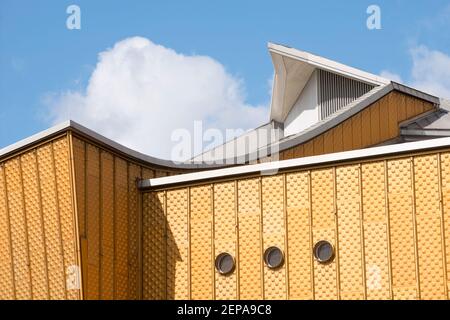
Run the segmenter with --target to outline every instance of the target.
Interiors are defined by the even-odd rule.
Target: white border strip
[[[30,145],[46,138],[52,135],[55,135],[68,129],[71,125],[71,121],[66,121],[33,135],[26,138],[15,143],[0,149],[0,157],[13,152],[19,149],[26,147]]]
[[[176,163],[169,160],[161,159],[146,155],[131,149],[101,135],[92,130],[77,123],[71,120],[68,120],[17,142],[1,149],[0,150],[0,158],[13,154],[19,150],[28,147],[41,141],[44,141],[50,137],[60,134],[70,129],[82,134],[86,136],[92,140],[125,155],[130,158],[133,158],[148,164],[171,169],[193,169],[197,170],[206,169],[212,169],[225,166],[221,164],[187,163]]]
[[[450,147],[450,137],[434,139],[385,146],[342,152],[322,155],[309,157],[297,158],[288,160],[269,162],[260,164],[250,165],[184,174],[144,180],[140,181],[139,188],[143,189],[159,187],[205,180],[257,173],[263,174],[266,172],[273,172],[282,169],[296,168],[301,167],[317,165],[326,163],[367,158],[378,156],[387,155],[424,150],[442,147]]]
[[[390,83],[391,81],[385,78],[347,65],[322,57],[311,53],[282,45],[268,42],[268,47],[269,51],[279,54],[301,61],[310,65],[343,75],[365,82],[377,85],[385,85]]]

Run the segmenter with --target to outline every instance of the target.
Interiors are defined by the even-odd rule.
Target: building
[[[232,141],[244,144],[243,152],[227,144],[197,156],[187,163],[176,165],[169,161],[153,158],[126,148],[72,121],[54,127],[0,150],[0,298],[5,299],[448,299],[450,259],[450,102],[432,95],[314,55],[280,45],[268,44],[276,72],[269,122],[254,130],[257,143],[246,143],[252,131]],[[244,159],[234,164],[204,164],[225,159]]]

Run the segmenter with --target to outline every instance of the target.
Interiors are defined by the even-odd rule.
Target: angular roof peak
[[[270,117],[271,120],[282,122],[285,118],[294,104],[310,78],[313,72],[317,69],[327,71],[354,80],[375,86],[382,86],[391,83],[391,81],[377,75],[369,73],[311,53],[286,46],[268,42],[268,49],[271,55],[275,71]]]

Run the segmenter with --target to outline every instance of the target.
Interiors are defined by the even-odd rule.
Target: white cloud
[[[413,62],[408,80],[406,84],[410,86],[440,97],[450,98],[450,56],[440,51],[432,50],[424,45],[415,47],[410,50],[410,54]],[[398,82],[402,82],[402,78],[397,74],[385,70],[379,75]]]
[[[431,50],[424,46],[420,46],[411,50],[412,60],[413,58],[412,77],[412,85],[430,93],[444,97],[450,98],[450,56],[442,52],[435,50]]]
[[[203,120],[203,129],[216,128],[221,130],[238,128],[247,129],[255,127],[268,120],[268,106],[253,106],[246,103],[243,82],[226,71],[223,65],[208,56],[184,55],[140,37],[132,37],[116,43],[113,48],[100,53],[97,65],[91,76],[85,92],[70,91],[47,95],[46,102],[50,109],[51,121],[57,123],[70,118],[120,143],[144,153],[169,159],[174,144],[170,139],[174,129],[185,128],[191,131],[195,120]]]
[[[381,77],[391,80],[398,83],[402,83],[403,82],[400,75],[393,73],[387,70],[383,70],[380,74]]]

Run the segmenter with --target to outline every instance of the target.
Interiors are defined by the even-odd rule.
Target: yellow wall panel
[[[286,194],[287,216],[288,226],[302,226],[298,227],[287,228],[288,250],[289,257],[287,266],[289,278],[289,299],[314,299],[313,287],[312,266],[313,261],[311,253],[312,251],[312,239],[310,203],[310,181],[308,172],[302,172],[300,173],[286,174]]]
[[[235,182],[226,182],[214,185],[214,258],[223,253],[228,253],[236,259],[237,250],[237,237],[236,214],[237,210],[236,205],[236,197]],[[215,298],[219,300],[232,299],[237,299],[237,276],[235,271],[230,275],[222,275],[217,271],[215,271]]]
[[[238,197],[239,253],[239,295],[241,299],[263,299],[263,288],[262,283],[263,279],[262,268],[263,260],[262,262],[261,216],[259,179],[250,179],[246,180],[238,181]]]
[[[72,138],[73,144],[73,159],[74,177],[76,189],[76,203],[81,250],[82,268],[82,276],[84,292],[84,298],[95,299],[140,299],[143,292],[143,250],[142,246],[143,232],[143,199],[137,188],[137,181],[142,178],[152,178],[156,175],[163,176],[169,174],[164,168],[156,169],[139,164],[124,156],[95,143],[85,138],[74,134]],[[170,174],[177,174],[172,169]]]
[[[345,151],[354,149],[353,148],[353,135],[352,126],[352,122],[351,120],[343,123],[343,150]]]
[[[23,180],[27,182],[24,184],[24,203],[28,230],[29,252],[31,278],[32,288],[32,295],[33,299],[48,299],[48,276],[46,262],[46,256],[43,226],[43,219],[41,209],[41,204],[39,188],[39,183],[37,167],[38,166],[35,152],[30,152],[25,154],[21,158]]]
[[[406,96],[397,92],[395,92],[394,95],[395,99],[395,103],[398,107],[398,121],[400,122],[406,120],[407,118],[406,107],[407,109],[406,102]]]
[[[387,198],[386,181],[385,177],[386,173],[386,169],[383,160],[371,163],[363,164],[361,168],[362,179],[362,192],[364,235],[365,268],[366,272],[366,291],[367,299],[391,299],[390,265],[390,255],[388,241],[388,219],[386,202]]]
[[[362,128],[362,124],[361,113],[357,113],[351,120],[352,124],[352,138],[353,142],[352,149],[360,149],[362,146],[362,134],[361,136]]]
[[[134,164],[129,164],[128,169],[128,202],[129,244],[129,295],[129,299],[140,299],[140,280],[141,282],[140,273],[141,271],[139,259],[141,226],[140,197],[137,188],[137,182],[141,177],[141,167]]]
[[[214,258],[213,255],[212,239],[213,235],[212,228],[212,192],[210,185],[190,188],[190,237],[191,277],[191,299],[212,299],[214,283],[211,264]]]
[[[2,289],[0,292],[0,299],[15,299],[14,277],[11,247],[10,221],[7,200],[6,177],[5,169],[3,164],[0,164],[0,245],[0,256],[2,257],[0,260],[0,285]]]
[[[323,136],[321,136],[316,139],[314,139],[313,146],[314,154],[323,154],[324,150],[324,145]]]
[[[388,160],[388,188],[391,243],[392,271],[393,291],[394,299],[414,299],[419,298],[417,273],[416,266],[416,255],[415,228],[413,206],[413,189],[411,173],[411,159]]]
[[[8,191],[7,197],[8,205],[8,211],[10,216],[12,252],[14,273],[14,279],[17,299],[31,299],[31,284],[30,271],[29,267],[27,226],[24,205],[23,184],[21,172],[21,166],[20,157],[7,162],[5,166],[6,178],[6,187]]]
[[[71,165],[69,161],[70,153],[68,139],[61,139],[54,142],[53,145],[55,172],[55,179],[56,185],[60,227],[62,247],[64,263],[64,272],[66,280],[66,299],[74,300],[80,298],[77,282],[77,280],[71,279],[73,272],[78,272],[79,267],[77,258],[75,241],[76,237],[75,224],[75,216],[73,210],[73,205],[72,184],[68,183],[71,179],[70,175]]]
[[[274,246],[279,247],[284,253],[285,249],[285,228],[284,187],[284,175],[275,175],[277,176],[265,177],[262,178],[262,208],[263,218],[263,246],[264,251],[268,248]],[[264,263],[264,299],[275,299],[279,300],[288,298],[287,289],[285,264],[281,267],[274,270],[269,268]]]
[[[388,113],[387,114],[388,120],[387,125],[388,123],[388,133],[387,138],[398,136],[399,132],[399,109],[398,105],[396,108],[388,107],[396,104],[396,97],[393,95],[389,95],[387,99],[388,99],[388,102],[384,104],[388,106],[384,112]],[[383,127],[385,127],[384,124]]]
[[[336,197],[338,214],[339,246],[340,297],[343,299],[362,299],[366,297],[365,292],[365,265],[363,259],[363,250],[364,250],[361,215],[361,197],[359,168],[356,164],[352,166],[341,166],[336,169],[336,187],[337,193]]]
[[[389,124],[390,113],[395,114],[396,114],[396,111],[394,107],[391,113],[390,109],[389,111],[391,103],[390,98],[391,100],[391,95],[388,95],[385,99],[381,100],[379,104],[379,109],[380,115],[379,113],[380,121],[380,140],[382,141],[386,141],[393,137],[390,134],[390,122]],[[423,112],[419,112],[417,113],[421,113]]]
[[[417,233],[418,258],[419,264],[420,294],[422,299],[447,299],[444,266],[445,262],[442,253],[444,249],[443,237],[442,236],[439,178],[438,169],[438,157],[435,155],[428,155],[424,156],[414,157],[415,198]]]
[[[377,144],[381,141],[380,130],[380,106],[381,102],[380,101],[375,103],[371,108],[370,106],[370,123],[371,141],[371,145]]]
[[[1,249],[0,280],[1,284],[0,297],[6,299],[80,299],[79,283],[79,274],[71,270],[79,271],[79,267],[76,249],[75,222],[72,194],[72,182],[70,174],[70,150],[67,136],[54,138],[46,143],[22,152],[0,163],[0,237]]]
[[[337,250],[336,229],[336,222],[335,215],[336,211],[335,192],[335,178],[333,169],[321,169],[312,172],[311,178],[312,202],[312,215],[313,243],[323,240],[329,241]],[[335,260],[329,264],[321,264],[314,260],[314,297],[317,299],[338,299],[337,277],[339,272],[337,264]]]
[[[337,126],[332,130],[333,134],[333,152],[338,152],[343,150],[343,125],[341,124]]]
[[[449,298],[450,281],[450,152],[445,152],[438,155],[440,159],[439,165],[441,170],[441,188],[442,214],[441,218],[443,221],[443,226],[444,230],[443,235],[443,240],[445,243],[443,257],[446,263],[445,267],[446,271],[447,298]]]
[[[114,268],[115,272],[114,297],[120,300],[128,298],[128,290],[129,286],[128,281],[128,242],[128,230],[129,226],[128,221],[128,172],[127,161],[116,157],[115,162],[114,189],[115,207],[115,259]]]
[[[101,298],[104,299],[109,300],[114,298],[114,232],[115,228],[114,221],[114,167],[114,163],[113,156],[109,153],[105,152],[101,152],[100,156],[101,166],[101,200],[100,224],[101,228],[100,232],[101,236],[101,243],[100,278],[100,290]]]
[[[62,238],[60,222],[60,215],[58,210],[58,206],[55,169],[54,164],[54,154],[52,144],[48,144],[37,150],[39,166],[39,176],[42,201],[42,208],[44,220],[44,229],[47,258],[47,265],[49,277],[49,288],[50,294],[49,298],[54,299],[62,299],[66,298],[66,292],[65,273],[63,257]]]
[[[170,299],[287,299],[448,299],[447,279],[448,247],[448,219],[450,192],[450,155],[446,152],[441,154],[431,151],[423,154],[332,165],[316,168],[302,169],[253,178],[246,177],[145,193],[145,197],[156,195],[157,209],[144,199],[144,216],[151,216],[166,205],[167,250],[162,244],[158,246],[167,259],[165,265],[166,297]],[[236,271],[224,277],[214,270],[214,257],[223,252],[228,252],[236,258]],[[263,262],[264,249],[275,245],[285,252],[285,265],[272,271]],[[318,263],[313,254],[314,245],[321,240],[327,240],[334,246],[335,256],[331,263]],[[149,270],[144,277],[159,277],[159,273]],[[145,237],[159,237],[155,227]],[[161,285],[155,292],[164,293]]]
[[[97,147],[90,145],[87,146],[86,165],[86,178],[87,182],[86,187],[86,211],[87,251],[87,255],[85,263],[87,263],[87,274],[82,277],[86,277],[87,287],[85,290],[85,297],[88,299],[100,299],[100,151]]]
[[[371,108],[369,107],[360,112],[361,116],[361,123],[362,123],[361,127],[361,131],[359,134],[361,135],[362,145],[361,147],[368,146],[372,145],[371,128],[371,116],[370,118],[371,112]]]
[[[143,295],[145,299],[156,300],[166,299],[167,285],[166,286],[168,276],[166,267],[167,265],[167,246],[166,235],[165,192],[158,192],[145,195],[143,204],[147,211],[143,221],[143,262],[145,266],[143,278]]]
[[[73,163],[75,175],[74,178],[75,182],[76,194],[77,214],[78,218],[79,236],[86,239],[86,149],[85,151],[86,145],[82,140],[72,137],[73,158]]]
[[[189,277],[190,272],[188,259],[189,255],[188,222],[188,193],[187,189],[180,189],[167,191],[167,299],[188,299],[190,290]],[[152,276],[151,271],[147,276]],[[147,267],[145,267],[144,272],[146,271]]]

